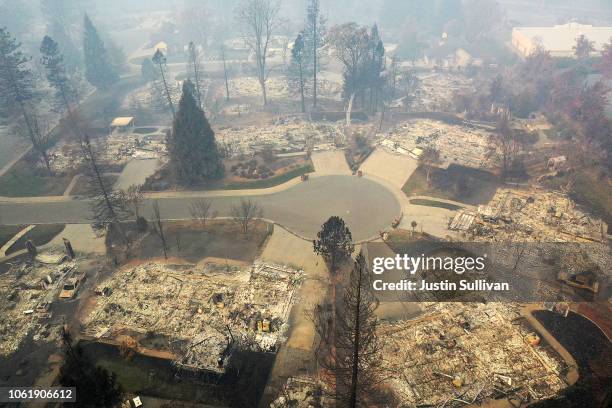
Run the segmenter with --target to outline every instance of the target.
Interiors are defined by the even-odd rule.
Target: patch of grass
[[[220,189],[225,189],[229,190],[236,189],[244,189],[267,188],[282,184],[294,178],[299,177],[304,174],[314,172],[314,167],[309,163],[286,172],[282,174],[267,178],[268,179],[262,179],[251,181],[227,183],[216,187]]]
[[[64,191],[70,182],[71,177],[66,175],[58,176],[50,176],[42,169],[35,166],[26,159],[27,155],[23,159],[16,163],[4,176],[0,177],[0,195],[12,197],[47,196],[62,195]]]
[[[10,240],[11,238],[25,227],[24,225],[0,225],[0,247]]]
[[[86,196],[89,192],[89,185],[86,177],[82,176],[78,179],[76,184],[70,193],[71,196]],[[103,176],[103,177],[110,186],[114,185],[118,178],[118,175],[114,174],[107,174]]]
[[[582,171],[578,170],[572,191],[569,194],[572,199],[583,206],[596,216],[601,217],[608,225],[612,224],[612,187],[606,179],[600,179],[594,170],[586,170]]]
[[[167,255],[182,258],[191,262],[197,262],[207,257],[252,262],[258,257],[262,248],[273,228],[270,224],[258,220],[251,223],[248,234],[243,234],[239,224],[231,220],[209,220],[204,228],[198,221],[181,221],[165,223],[165,234],[169,250]],[[161,241],[156,234],[150,233],[142,240],[140,248],[140,258],[143,259],[163,256]]]
[[[422,195],[451,200],[473,205],[484,204],[490,201],[498,187],[500,182],[496,176],[486,171],[455,165],[450,165],[447,170],[435,168],[431,170],[429,183],[427,182],[426,171],[423,166],[419,166],[413,173],[403,186],[402,190],[408,197],[413,196]]]
[[[65,224],[50,224],[48,225],[38,225],[36,226],[19,239],[6,251],[7,255],[22,249],[25,249],[25,244],[27,240],[32,240],[36,246],[41,246],[51,241],[56,236],[63,231]]]
[[[418,231],[419,227],[418,224],[414,233],[411,231],[397,229],[389,232],[385,244],[395,252],[399,254],[414,253],[418,253],[421,247],[426,247],[430,242],[438,242],[440,240],[426,233],[420,232]]]
[[[409,200],[411,204],[425,206],[440,208],[442,208],[454,211],[461,209],[462,207],[460,206],[444,202],[437,201],[425,199],[412,199],[410,200]]]

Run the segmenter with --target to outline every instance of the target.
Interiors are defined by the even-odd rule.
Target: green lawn
[[[593,172],[587,171],[579,172],[576,175],[576,181],[569,195],[577,202],[583,205],[592,212],[603,219],[609,224],[612,224],[612,186],[605,180],[599,180]]]
[[[4,245],[7,242],[16,234],[24,228],[26,226],[20,225],[0,225],[0,246]],[[2,221],[2,219],[0,219],[0,224]]]
[[[442,208],[454,211],[458,210],[463,207],[460,206],[444,202],[437,201],[433,200],[423,199],[413,199],[409,200],[411,204],[425,206],[440,208]]]
[[[500,183],[496,176],[488,172],[456,165],[450,165],[447,170],[435,168],[431,171],[429,184],[427,181],[425,169],[420,165],[403,186],[402,190],[408,197],[413,196],[422,195],[451,200],[472,205],[484,204],[490,201]]]
[[[44,170],[40,168],[36,168],[24,158],[15,164],[10,171],[0,178],[0,196],[18,197],[35,196],[45,196],[62,195],[71,180],[71,176],[50,176],[46,174]]]
[[[272,187],[286,182],[292,179],[308,173],[314,172],[314,167],[309,163],[291,170],[285,173],[265,179],[251,181],[228,183],[213,187],[215,188],[231,190],[236,189],[251,189]]]

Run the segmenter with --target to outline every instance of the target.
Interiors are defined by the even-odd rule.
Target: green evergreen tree
[[[200,109],[194,96],[194,85],[188,80],[183,83],[182,95],[173,125],[172,131],[168,137],[167,144],[171,165],[179,182],[186,184],[193,184],[204,180],[222,177],[224,170],[223,165],[216,145],[214,133],[201,108]]]
[[[40,49],[41,55],[41,63],[45,70],[45,74],[48,82],[55,90],[55,94],[56,104],[60,106],[62,110],[69,110],[71,105],[76,100],[76,91],[74,86],[69,79],[67,75],[63,56],[60,51],[58,44],[50,36],[44,36]]]
[[[98,88],[107,88],[117,81],[119,77],[111,62],[109,55],[96,29],[87,15],[84,16],[84,29],[83,46],[85,69],[85,77],[92,85]]]
[[[352,241],[352,235],[349,229],[346,225],[343,219],[337,216],[331,216],[322,226],[321,230],[317,234],[317,238],[313,242],[313,246],[314,252],[323,257],[332,275],[336,273],[340,264],[350,256],[354,249],[354,245]]]
[[[82,60],[82,56],[75,41],[75,37],[81,16],[80,9],[81,5],[77,5],[73,0],[40,0],[40,9],[42,16],[46,21],[46,28],[47,34],[55,40],[59,45],[59,49],[64,59],[64,63],[66,71],[72,73],[81,68]]]
[[[30,59],[21,52],[21,44],[4,28],[0,28],[0,115],[8,117],[18,115],[25,129],[25,135],[43,162],[50,174],[52,174],[48,152],[49,145],[48,134],[40,124],[32,102],[36,95],[34,84],[34,76],[28,65]]]
[[[59,384],[65,387],[73,387],[77,388],[75,407],[109,407],[116,406],[122,400],[122,391],[121,387],[116,380],[116,374],[96,365],[84,352],[79,344],[73,344],[72,336],[68,332],[64,330],[62,336],[65,358],[59,374]]]

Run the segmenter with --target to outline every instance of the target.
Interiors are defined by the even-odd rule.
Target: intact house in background
[[[612,37],[612,27],[597,27],[590,25],[585,25],[574,22],[570,22],[566,24],[549,27],[514,27],[512,33],[512,44],[515,49],[521,56],[526,57],[533,53],[539,45],[550,52],[551,56],[556,57],[573,57],[575,52],[576,39],[583,34],[588,40],[593,42],[594,50],[592,55],[599,54],[604,44],[608,43]]]
[[[129,132],[134,129],[135,124],[134,117],[117,117],[110,123],[110,132],[113,133],[117,131],[122,133]]]

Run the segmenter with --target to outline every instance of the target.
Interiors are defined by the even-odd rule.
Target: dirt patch
[[[168,255],[184,259],[190,262],[198,262],[208,257],[237,260],[251,263],[257,258],[266,239],[273,230],[272,226],[262,221],[257,221],[252,224],[247,234],[243,234],[239,225],[229,220],[215,220],[208,222],[205,228],[194,222],[178,222],[166,223],[164,231],[169,249]],[[149,232],[141,241],[140,246],[139,258],[146,259],[163,256],[163,252],[160,238],[153,232]]]

